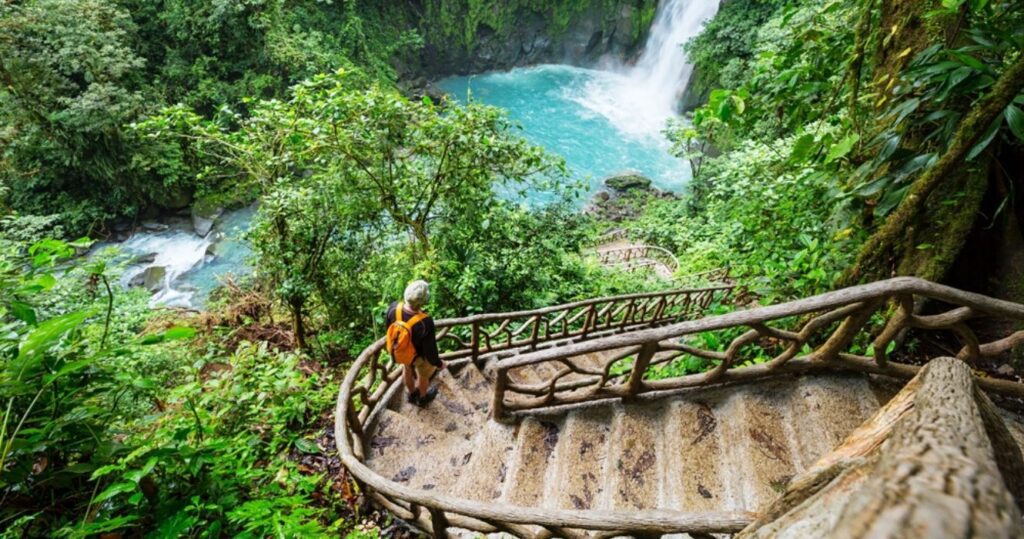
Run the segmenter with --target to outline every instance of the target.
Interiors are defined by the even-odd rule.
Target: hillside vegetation
[[[437,58],[462,58],[471,67],[530,61],[486,57],[528,26],[555,44],[599,33],[600,51],[630,57],[654,15],[654,3],[646,0],[524,0],[497,5],[476,0],[364,1],[25,0],[0,3],[0,537],[191,536],[293,537],[401,535],[405,531],[385,514],[372,513],[334,455],[332,412],[338,382],[355,354],[381,334],[381,314],[412,278],[432,281],[431,312],[436,318],[541,307],[584,298],[667,286],[643,274],[607,270],[582,254],[612,228],[675,252],[685,273],[724,266],[763,304],[895,275],[914,275],[1021,302],[1024,241],[1018,216],[1024,134],[1024,6],[1020,1],[730,0],[687,48],[707,100],[664,133],[693,168],[694,181],[678,199],[635,194],[639,216],[614,224],[580,212],[579,190],[559,157],[529,143],[501,110],[473,102],[465,106],[421,96],[416,78],[436,74]],[[110,251],[81,256],[120,223],[133,224],[192,206],[227,207],[259,202],[252,231],[254,276],[227,282],[204,312],[149,308],[146,291],[118,284],[125,263]],[[546,204],[527,205],[507,194],[527,189],[548,194]],[[670,372],[700,371],[710,363],[667,365]]]

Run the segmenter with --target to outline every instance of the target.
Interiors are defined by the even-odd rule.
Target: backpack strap
[[[401,323],[411,330],[415,325],[430,315],[422,311],[421,311],[412,316],[408,321],[403,321],[404,307],[404,302],[398,302],[395,311],[395,323]]]
[[[427,313],[420,311],[410,318],[408,322],[406,323],[410,330],[418,323],[427,317],[428,315]]]

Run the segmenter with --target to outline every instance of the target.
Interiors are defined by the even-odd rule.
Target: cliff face
[[[445,30],[443,25],[425,24],[425,45],[419,55],[399,68],[404,76],[423,76],[435,78],[451,75],[462,75],[544,63],[562,63],[584,66],[596,65],[603,57],[626,59],[634,57],[643,45],[657,3],[653,0],[577,0],[574,7],[562,7],[560,15],[553,6],[535,7],[495,8],[489,13],[490,19],[478,19],[474,22],[458,21],[459,26]],[[508,10],[498,16],[494,13],[499,9]],[[429,15],[423,22],[430,23]]]

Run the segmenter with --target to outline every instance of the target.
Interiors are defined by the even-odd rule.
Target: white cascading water
[[[704,24],[718,12],[719,0],[664,0],[658,8],[642,55],[634,66],[616,66],[607,76],[593,80],[575,100],[585,107],[605,117],[626,135],[643,137],[658,136],[665,126],[667,120],[678,113],[677,105],[693,71],[681,46],[700,32]]]
[[[126,285],[136,276],[150,267],[164,267],[163,282],[155,292],[151,300],[151,305],[162,305],[176,307],[191,307],[193,291],[181,288],[177,281],[185,273],[202,263],[211,240],[197,235],[189,231],[176,230],[157,233],[140,233],[133,236],[119,246],[123,252],[138,255],[155,254],[155,259],[148,263],[128,269],[122,277],[122,284]]]

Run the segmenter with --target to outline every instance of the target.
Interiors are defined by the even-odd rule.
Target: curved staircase
[[[555,509],[665,509],[683,511],[743,511],[773,500],[791,477],[836,446],[894,393],[893,388],[873,383],[864,375],[799,376],[727,389],[708,389],[649,402],[603,404],[552,416],[529,416],[507,425],[488,418],[488,399],[492,385],[472,366],[454,376],[445,371],[435,379],[440,391],[436,401],[423,410],[397,398],[381,414],[369,442],[366,464],[379,475],[407,486],[467,499]]]
[[[942,363],[943,369],[965,370],[963,394],[978,398],[979,422],[955,427],[982,437],[971,460],[983,463],[989,454],[993,464],[977,473],[994,475],[981,483],[995,492],[988,500],[1024,500],[1024,426],[1013,412],[985,413],[987,398],[974,388],[1015,399],[1024,398],[1024,384],[970,376],[967,364],[1010,351],[1024,341],[1024,330],[981,344],[967,323],[978,316],[1024,321],[1024,306],[908,278],[899,278],[778,305],[700,319],[703,308],[728,299],[732,286],[606,298],[540,310],[438,322],[449,368],[436,375],[439,397],[423,410],[406,403],[398,371],[382,358],[380,340],[362,353],[342,384],[337,417],[337,439],[343,463],[377,503],[413,525],[438,536],[501,532],[523,537],[655,536],[677,532],[704,539],[712,534],[765,537],[801,537],[813,522],[818,537],[861,537],[838,529],[842,513],[840,491],[867,508],[878,489],[861,487],[893,465],[886,450],[921,430],[904,426],[934,405],[924,397],[918,381],[928,369],[896,362],[888,355],[913,333],[943,333],[960,338],[959,359]],[[1007,517],[976,529],[1021,531],[1018,507],[990,509]],[[665,369],[691,358],[706,361],[704,372],[680,375]],[[864,336],[869,319],[880,314],[888,320],[881,330]],[[954,408],[962,424],[965,411],[945,403],[928,420]],[[923,507],[940,498],[922,495]],[[722,346],[708,346],[715,334]]]

